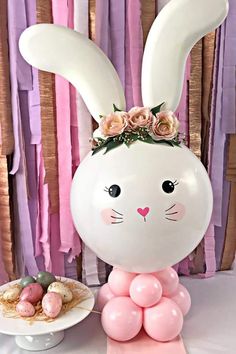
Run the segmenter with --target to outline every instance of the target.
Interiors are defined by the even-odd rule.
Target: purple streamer
[[[125,0],[116,1],[118,0],[110,0],[110,31],[111,53],[111,60],[118,74],[124,89],[125,87]]]
[[[213,131],[213,145],[211,150],[212,156],[210,168],[210,175],[212,184],[214,201],[213,213],[212,222],[217,226],[222,227],[222,209],[223,191],[224,169],[224,160],[225,148],[226,136],[224,132],[223,133],[221,128],[222,110],[222,93],[223,89],[222,85],[223,79],[223,59],[224,49],[225,27],[224,23],[219,31],[220,36],[219,41],[219,57],[218,62],[217,81],[216,92],[215,115],[215,119]]]
[[[125,91],[127,103],[127,108],[128,110],[135,105],[136,106],[142,106],[141,87],[141,68],[143,49],[143,42],[141,20],[141,5],[140,0],[127,0],[126,5],[126,40],[125,44],[126,56],[126,80]]]
[[[28,201],[28,205],[29,211],[31,228],[33,244],[35,244],[36,238],[36,228],[38,212],[38,182],[36,164],[36,152],[35,145],[31,145],[31,135],[29,123],[28,98],[28,91],[20,91],[19,94],[20,106],[21,110],[22,130],[24,138],[25,154],[25,160],[27,172]],[[36,258],[37,265],[40,270],[44,270],[44,264],[43,257],[41,256]],[[34,246],[34,255],[36,255],[36,251]]]
[[[109,1],[107,0],[97,0],[96,3],[96,36],[95,40],[96,44],[100,47],[109,58],[111,58],[111,48],[109,32]]]
[[[236,0],[229,1],[229,13],[225,23],[225,32],[224,53],[223,76],[223,82],[222,105],[222,117],[221,126],[224,133],[232,134],[236,134],[236,24]]]
[[[32,89],[32,83],[30,80],[29,72],[30,68],[26,69],[26,78],[23,79],[22,74],[26,67],[26,63],[23,63],[18,48],[18,41],[20,33],[27,27],[26,20],[25,2],[22,0],[8,0],[8,20],[9,42],[10,67],[11,89],[13,124],[15,144],[15,149],[13,165],[11,173],[15,175],[15,182],[17,206],[17,217],[16,237],[20,240],[21,244],[19,248],[19,257],[18,254],[18,249],[16,249],[16,253],[18,268],[22,273],[23,269],[23,262],[24,262],[28,273],[35,274],[37,273],[38,269],[34,256],[34,249],[32,239],[32,232],[28,204],[26,171],[22,130],[20,104],[18,90],[18,83],[21,83],[20,87],[25,88],[30,88],[30,83]],[[23,261],[21,255],[23,253]]]
[[[28,92],[28,96],[29,114],[30,120],[29,122],[31,134],[31,144],[40,144],[41,140],[41,123],[40,100],[39,83],[38,76],[38,70],[32,67],[32,89]],[[36,0],[26,0],[27,25],[30,26],[36,24]]]

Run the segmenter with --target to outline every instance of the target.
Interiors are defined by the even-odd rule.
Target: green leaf
[[[156,116],[156,114],[160,112],[161,108],[164,103],[163,101],[161,104],[151,109],[152,114],[155,116]]]
[[[138,134],[132,133],[131,132],[130,136],[133,141],[137,141],[139,138]]]
[[[94,149],[92,153],[92,157],[94,155],[104,148],[105,148],[105,145],[101,145],[95,148]]]
[[[145,140],[139,139],[141,141],[151,144],[155,144],[156,142],[156,140],[155,142],[149,134],[146,138],[145,136]]]
[[[108,143],[112,141],[112,138],[107,138],[109,139],[105,140],[101,138],[97,138],[97,140],[101,142],[101,144],[93,149],[93,151],[92,155],[94,155],[101,150],[107,146]]]
[[[102,143],[105,143],[107,141],[105,139],[98,137],[97,136],[96,140]]]
[[[174,146],[173,141],[166,140],[162,139],[164,140],[159,140],[155,141],[155,143],[160,144],[165,144],[173,147]]]
[[[181,147],[180,142],[176,141],[173,140],[172,143],[175,147],[176,146]]]
[[[114,112],[118,112],[116,111],[121,112],[121,110],[114,104],[113,105]]]
[[[104,153],[105,154],[111,150],[123,144],[123,142],[121,141],[117,141],[111,140],[113,141],[109,141],[107,145],[106,143],[106,149]]]
[[[139,139],[140,139],[138,135],[134,133],[131,133],[129,136],[129,138],[132,140],[128,142],[125,142],[126,146],[129,147],[131,146],[129,145],[131,145],[136,141]]]

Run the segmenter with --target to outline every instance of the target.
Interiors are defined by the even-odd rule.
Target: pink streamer
[[[126,5],[126,66],[126,82],[125,91],[127,103],[127,109],[129,109],[133,106],[142,106],[141,87],[141,69],[143,49],[143,42],[141,20],[141,5],[139,0],[127,0]]]
[[[176,111],[176,115],[177,115],[180,122],[180,132],[184,134],[185,137],[187,142],[188,142],[189,137],[188,106],[187,84],[190,78],[191,64],[190,57],[189,57],[186,64],[185,75],[183,89],[181,99],[178,107]],[[189,261],[189,257],[187,257],[175,266],[177,271],[182,274],[185,275],[189,275],[189,268],[190,264]]]
[[[4,285],[3,284],[8,282],[9,280],[8,276],[5,269],[2,257],[2,252],[1,237],[1,233],[0,235],[0,285]],[[0,228],[0,234],[1,232],[1,226]]]
[[[51,235],[50,240],[51,249],[52,269],[53,274],[55,274],[59,276],[65,276],[65,267],[64,256],[62,252],[60,250],[60,231],[59,214],[51,214],[50,217],[50,231]]]
[[[70,84],[69,83],[70,89],[70,101],[71,123],[71,134],[72,156],[72,175],[73,175],[80,162],[79,148],[78,133],[78,122],[77,118],[76,97],[76,89]],[[74,29],[74,0],[68,0],[68,27],[72,29]]]
[[[202,276],[206,278],[214,276],[216,270],[216,266],[215,247],[215,235],[214,224],[211,222],[209,226],[205,235],[204,242],[205,263],[206,265],[206,273],[200,276]]]
[[[72,178],[72,167],[71,169],[72,161],[71,148],[70,115],[70,92],[69,83],[64,79],[56,75],[55,79],[56,97],[57,128],[58,159],[59,177],[59,192],[60,214],[60,233],[52,230],[53,236],[59,235],[61,243],[60,251],[68,253],[72,249],[73,257],[80,254],[81,250],[80,242],[73,225],[70,209],[70,190]],[[52,1],[53,9],[53,19],[55,24],[67,26],[68,20],[68,11],[67,0],[63,0],[59,1]]]
[[[40,144],[41,140],[41,122],[40,101],[40,97],[38,77],[38,69],[31,67],[32,75],[32,88],[28,92],[28,96],[29,116],[30,122],[29,122],[31,134],[31,144]],[[32,26],[32,25],[36,24],[36,0],[26,0],[27,22],[28,26]]]
[[[64,258],[63,254],[59,251],[60,243],[59,220],[59,215],[55,214],[49,215],[49,200],[48,185],[44,184],[45,176],[45,171],[41,145],[37,145],[37,164],[39,176],[39,213],[37,222],[36,235],[36,255],[43,255],[44,257],[45,270],[46,270],[60,276],[63,276],[65,272],[64,269]]]
[[[76,104],[78,123],[78,135],[79,149],[80,161],[84,160],[83,159],[91,149],[89,140],[92,135],[92,131],[91,116],[80,95],[77,92],[76,97]],[[97,259],[96,255],[85,245],[83,243],[83,258],[82,262],[83,270],[82,276],[84,281],[89,285],[96,285],[100,284],[98,276]],[[78,0],[74,0],[74,29],[88,36],[88,0],[82,2]]]
[[[217,32],[216,43],[216,49],[215,54],[216,58],[214,66],[213,83],[212,93],[211,116],[211,125],[209,135],[209,139],[208,162],[208,173],[211,174],[212,162],[212,154],[214,134],[215,124],[215,112],[217,93],[218,84],[217,79],[217,74],[220,57],[219,59],[219,52],[220,42],[220,31],[218,28]],[[206,273],[201,275],[201,276],[206,278],[210,277],[214,275],[216,270],[215,244],[215,236],[214,223],[212,219],[204,238],[204,251],[205,255]],[[224,28],[224,24],[222,27]],[[213,214],[212,217],[213,219]]]
[[[180,122],[180,132],[184,134],[187,142],[189,142],[189,126],[188,107],[188,91],[187,93],[188,81],[190,80],[191,62],[190,55],[187,61],[183,88],[181,99],[178,107],[176,111],[176,114]]]
[[[43,160],[42,151],[42,146],[38,144],[37,149],[37,158],[39,169],[39,218],[37,224],[37,229],[36,240],[37,248],[36,246],[37,254],[35,255],[43,254],[44,258],[45,270],[51,272],[52,270],[52,266],[50,250],[50,231],[49,208],[49,202],[48,185],[44,184],[45,174],[44,164]]]
[[[112,28],[112,17],[114,17],[113,12],[116,6],[120,6],[122,2],[116,3],[114,1],[102,0],[96,0],[96,36],[95,40],[96,44],[100,47],[109,58],[112,59],[114,52],[111,52],[112,49],[115,49],[111,46],[114,44],[112,40],[114,39],[111,32]],[[86,250],[86,256],[87,260],[94,258],[93,268],[91,268],[91,280],[94,284],[95,280],[95,269],[98,275],[98,281],[103,284],[106,280],[106,266],[104,262],[98,258],[94,256],[91,250]],[[116,17],[120,24],[122,23],[119,20],[121,14],[120,13],[119,8],[116,8]],[[86,267],[86,272],[92,265],[87,263]],[[122,38],[118,39],[122,44]],[[119,33],[121,36],[122,37],[122,33]],[[114,41],[117,42],[117,40]],[[86,259],[83,260],[86,261]]]
[[[143,50],[143,41],[141,19],[141,5],[140,0],[127,0],[127,16],[128,30],[130,35],[129,39],[130,49],[130,63],[132,80],[133,100],[135,106],[142,106],[141,87],[141,70]]]

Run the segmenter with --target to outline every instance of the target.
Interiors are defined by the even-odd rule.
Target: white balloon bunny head
[[[173,146],[166,144],[149,144],[139,140],[127,147],[124,143],[104,154],[105,149],[101,149],[95,154],[89,153],[77,170],[73,180],[71,194],[71,210],[75,225],[83,241],[102,259],[112,265],[131,272],[153,272],[171,266],[185,257],[196,247],[204,235],[210,220],[212,209],[212,191],[208,176],[203,166],[190,150],[183,145]],[[226,18],[228,7],[227,0],[172,0],[161,12],[151,28],[145,48],[142,73],[142,91],[144,106],[152,108],[165,101],[165,107],[174,111],[179,103],[183,81],[185,63],[190,50],[197,40],[218,26]],[[111,113],[114,105],[125,111],[125,100],[123,90],[117,74],[109,60],[99,48],[84,36],[71,30],[56,25],[37,25],[31,27],[24,32],[20,40],[20,49],[22,54],[29,63],[40,69],[60,74],[66,78],[78,89],[94,118],[99,122],[100,115],[105,116]]]

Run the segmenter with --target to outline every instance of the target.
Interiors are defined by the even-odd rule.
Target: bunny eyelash
[[[104,190],[105,192],[109,192],[109,188],[105,186]]]
[[[173,183],[175,186],[179,185],[179,183],[176,179]]]

